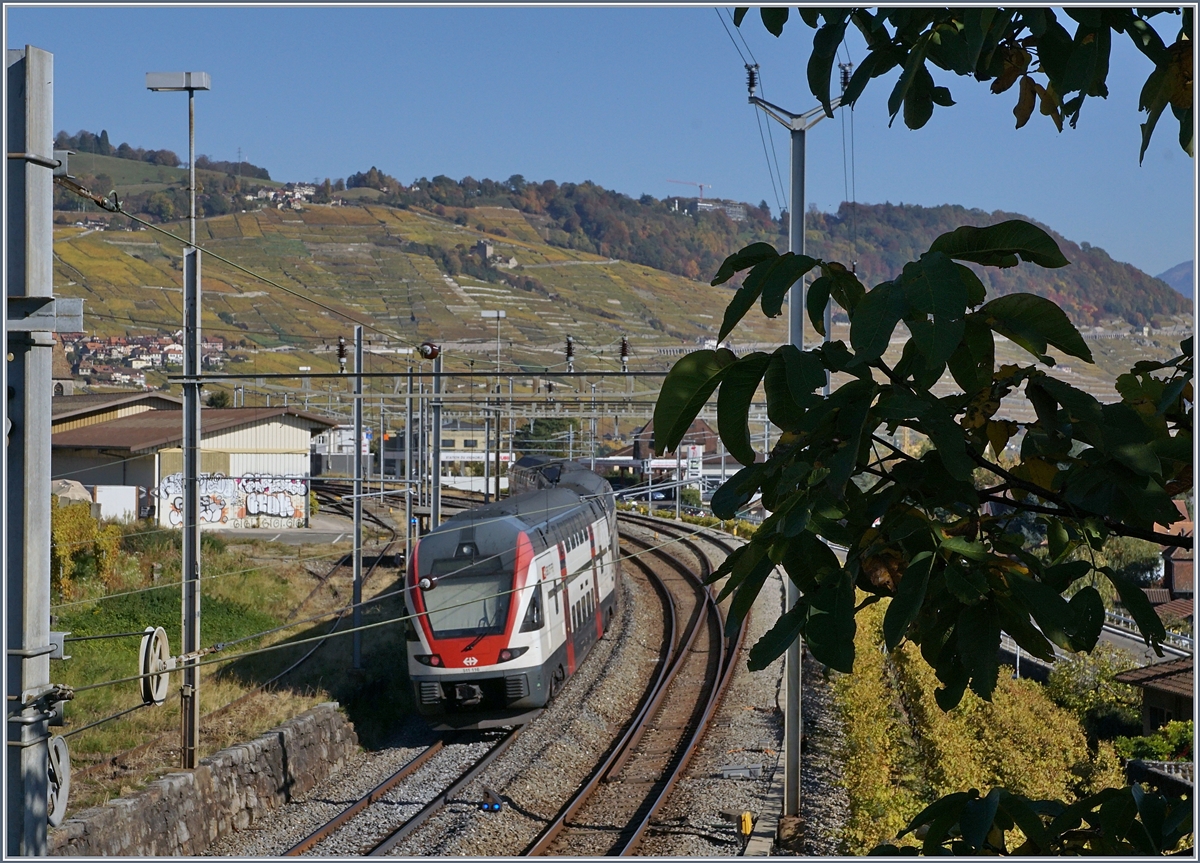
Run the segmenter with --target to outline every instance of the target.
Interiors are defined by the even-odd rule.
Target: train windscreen
[[[436,589],[423,591],[423,599],[433,633],[436,638],[457,638],[503,633],[506,624],[512,585],[512,571],[505,568],[499,555],[476,562],[459,557],[432,560],[430,575],[436,577]]]

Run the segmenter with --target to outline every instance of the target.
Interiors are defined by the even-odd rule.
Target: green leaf
[[[904,69],[893,90],[889,97],[888,110],[891,119],[889,126],[899,111],[915,79],[919,69],[924,70],[924,64],[925,54],[932,31],[930,31],[920,37],[910,50],[905,61]]]
[[[724,519],[734,518],[738,510],[750,500],[758,489],[766,469],[766,464],[746,466],[731,477],[714,493],[711,503],[712,512],[719,518]]]
[[[751,672],[763,670],[784,653],[800,634],[807,619],[809,610],[807,602],[801,601],[777,619],[775,625],[754,644],[749,653],[748,668]]]
[[[944,405],[934,400],[919,422],[920,430],[930,438],[934,445],[937,454],[947,472],[955,479],[969,481],[974,468],[974,463],[967,454],[963,429],[955,422]]]
[[[1095,646],[1103,627],[1105,619],[1105,610],[1101,596],[1095,588],[1089,585],[1082,588],[1071,598],[1068,605],[1074,619],[1071,639],[1077,650],[1090,652]]]
[[[900,282],[910,311],[932,318],[910,317],[909,326],[915,343],[930,364],[937,366],[946,363],[959,344],[964,332],[963,318],[967,303],[967,288],[954,262],[939,251],[922,255],[919,261],[905,265]]]
[[[981,304],[986,298],[986,288],[976,273],[965,265],[956,263],[955,265],[967,291],[967,305],[972,308]]]
[[[805,631],[808,648],[817,660],[838,671],[852,674],[855,651],[854,638],[856,627],[854,612],[854,584],[848,573],[819,585],[811,597],[811,608]]]
[[[851,343],[859,360],[869,362],[879,358],[886,351],[892,334],[907,310],[903,293],[896,285],[890,282],[884,282],[870,290],[856,308],[850,331]]]
[[[711,283],[715,286],[726,282],[734,275],[742,270],[750,268],[770,259],[780,257],[778,252],[771,244],[759,242],[746,247],[731,255],[725,259]]]
[[[725,339],[758,299],[768,278],[785,258],[781,256],[774,256],[753,267],[751,271],[726,308],[721,328],[718,337],[718,341]]]
[[[1069,537],[1065,528],[1059,519],[1048,516],[1045,520],[1047,527],[1047,541],[1051,561],[1058,561],[1070,549],[1069,542]]]
[[[830,85],[833,65],[837,51],[844,37],[848,17],[848,13],[844,13],[840,20],[829,21],[814,34],[812,51],[807,68],[807,77],[811,92],[819,101],[828,117],[833,118],[833,112],[830,103]]]
[[[800,407],[809,408],[820,400],[813,394],[816,389],[825,385],[827,379],[826,370],[821,361],[813,352],[801,351],[792,345],[784,345],[777,351],[784,357],[788,385],[793,399]]]
[[[771,355],[771,359],[763,379],[763,383],[767,401],[768,417],[773,424],[785,431],[795,431],[803,421],[804,409],[793,397],[788,380],[786,361],[781,348]],[[808,398],[815,400],[814,396]]]
[[[951,551],[969,559],[977,561],[985,561],[989,556],[983,542],[971,541],[959,536],[950,536],[942,540],[940,544],[941,548]]]
[[[799,280],[820,262],[806,255],[796,255],[789,252],[779,257],[778,261],[771,269],[763,281],[761,301],[761,309],[766,317],[775,317],[780,314],[783,301],[795,284]],[[799,301],[798,295],[792,298]]]
[[[1014,293],[991,300],[980,308],[989,325],[995,332],[1008,338],[1043,360],[1047,344],[1053,345],[1068,354],[1082,359],[1089,363],[1093,362],[1092,354],[1078,331],[1061,309],[1049,300],[1028,293]]]
[[[743,19],[749,10],[749,7],[735,7],[733,15],[733,21],[735,26],[740,27]]]
[[[1040,853],[1049,853],[1049,838],[1042,820],[1025,799],[1016,795],[1005,793],[1001,796],[1000,807],[1035,845]]]
[[[945,585],[952,595],[965,605],[974,605],[978,603],[987,595],[989,587],[985,576],[970,565],[965,566],[953,561],[946,565],[944,572]]]
[[[1146,595],[1136,583],[1119,575],[1110,567],[1102,567],[1101,571],[1106,575],[1116,588],[1123,604],[1137,624],[1146,643],[1154,648],[1160,657],[1162,653],[1158,646],[1166,637],[1165,627],[1151,605]]]
[[[738,360],[724,370],[717,405],[719,434],[730,454],[743,465],[752,465],[755,460],[755,452],[750,439],[748,424],[748,413],[751,402],[772,356],[762,352],[755,352]]]
[[[660,454],[674,449],[680,442],[689,427],[736,358],[732,352],[723,348],[715,350],[702,350],[684,356],[674,365],[663,382],[654,412],[655,450]]]
[[[985,798],[977,798],[967,802],[959,817],[960,832],[963,840],[974,849],[978,850],[984,843],[994,823],[1003,789],[997,787],[992,789]]]
[[[786,7],[763,7],[759,10],[764,25],[768,31],[778,38],[781,35],[785,24],[789,16],[789,9]]]
[[[825,336],[824,312],[830,297],[833,280],[827,276],[821,276],[809,285],[805,298],[808,315],[814,327],[820,335]]]
[[[996,603],[1002,629],[1007,632],[1020,647],[1032,655],[1048,662],[1055,662],[1056,656],[1053,647],[1041,632],[1031,624],[1028,613],[1021,607],[1004,597],[997,596],[992,600]]]
[[[737,633],[750,609],[757,598],[766,580],[775,568],[775,564],[768,555],[764,555],[753,567],[739,586],[730,604],[726,620],[726,633],[731,637]]]
[[[888,651],[893,651],[903,638],[909,627],[919,612],[924,601],[934,557],[930,552],[921,552],[910,560],[893,598],[885,614],[883,626],[885,645]]]
[[[966,394],[972,394],[992,384],[995,361],[994,337],[984,318],[976,314],[966,315],[961,342],[948,359],[948,367],[955,380]]]
[[[1069,263],[1051,236],[1040,228],[1024,220],[1010,220],[986,227],[962,226],[937,238],[930,247],[929,252],[939,251],[954,259],[1003,268],[1017,265],[1019,259],[1050,268],[1065,266]]]
[[[926,65],[923,62],[917,70],[905,95],[903,106],[903,114],[905,126],[911,130],[921,129],[931,117],[934,109],[934,81]]]
[[[1068,604],[1051,586],[1017,574],[1009,573],[1008,581],[1018,599],[1031,614],[1046,637],[1063,649],[1074,652],[1090,650],[1090,646],[1084,646],[1084,636],[1076,640],[1076,612],[1087,611],[1083,606],[1072,609]]]

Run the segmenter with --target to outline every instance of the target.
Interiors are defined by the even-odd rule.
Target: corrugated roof
[[[182,444],[182,419],[180,411],[151,411],[52,434],[52,448],[91,448],[127,451],[137,453]],[[287,414],[309,422],[312,431],[337,426],[336,422],[314,414],[283,407],[265,408],[248,408],[202,409],[201,414],[202,436],[243,425],[267,421]]]
[[[78,414],[150,400],[163,400],[181,409],[183,401],[177,397],[155,392],[131,392],[71,395],[53,397],[51,401],[52,419],[61,420]]]
[[[1135,685],[1144,688],[1192,698],[1194,694],[1194,661],[1191,656],[1129,670],[1116,675],[1114,679],[1119,682]]]
[[[1160,587],[1153,587],[1149,588],[1141,588],[1152,605],[1160,605],[1171,601],[1170,591],[1166,588]]]
[[[1194,611],[1194,601],[1190,597],[1171,600],[1155,607],[1155,611],[1161,618],[1165,619],[1169,617],[1174,618],[1187,620],[1192,618]]]

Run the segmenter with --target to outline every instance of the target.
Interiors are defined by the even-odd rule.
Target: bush
[[[1164,761],[1189,761],[1193,760],[1194,721],[1171,721],[1150,735],[1134,737],[1118,737],[1114,742],[1114,749],[1122,758]]]
[[[1131,721],[1141,726],[1137,717],[1141,699],[1139,690],[1132,686],[1115,682],[1114,676],[1141,664],[1133,654],[1105,642],[1099,642],[1091,653],[1078,653],[1057,662],[1050,673],[1045,691],[1055,703],[1073,713],[1084,723],[1091,739],[1111,739],[1122,733],[1128,733],[1126,727]]]

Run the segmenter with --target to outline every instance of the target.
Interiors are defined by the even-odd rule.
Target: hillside
[[[1101,248],[1069,240],[1046,225],[1041,225],[1054,237],[1071,265],[1054,271],[1025,265],[1006,270],[976,267],[991,295],[1024,291],[1047,297],[1062,306],[1078,326],[1087,327],[1118,320],[1135,326],[1164,325],[1175,315],[1191,316],[1191,304],[1165,283],[1128,264],[1115,261]],[[895,276],[906,262],[915,259],[937,236],[965,224],[981,226],[1018,218],[1035,221],[1019,214],[996,211],[992,213],[950,205],[929,208],[910,205],[851,205],[843,203],[836,214],[808,213],[807,225],[809,254],[847,262],[857,260],[857,272],[868,286]]]
[[[1189,300],[1193,298],[1194,282],[1194,261],[1188,260],[1174,266],[1155,277],[1169,285]]]
[[[408,186],[373,168],[323,188],[323,193],[353,205],[377,205],[424,214],[448,223],[439,233],[450,248],[463,240],[460,234],[489,235],[499,242],[518,240],[605,259],[617,259],[697,281],[708,280],[728,253],[752,242],[765,241],[786,248],[787,216],[773,218],[765,205],[732,204],[733,219],[723,208],[701,210],[696,199],[658,199],[645,195],[637,199],[589,183],[530,182],[517,175],[503,181],[421,177]],[[1023,266],[1006,271],[979,269],[992,294],[1029,291],[1059,302],[1079,326],[1165,326],[1177,315],[1191,316],[1190,303],[1165,282],[1110,257],[1103,249],[1070,240],[1042,225],[1055,236],[1072,266],[1055,271]],[[808,253],[849,263],[857,260],[857,270],[868,287],[893,276],[938,235],[964,224],[985,225],[1023,215],[998,211],[969,210],[962,207],[843,203],[836,214],[808,213]],[[166,222],[186,212],[185,170],[146,162],[84,153],[72,158],[72,170],[88,188],[103,192],[115,187],[129,210]],[[199,213],[213,217],[262,206],[245,200],[244,192],[281,183],[200,169]],[[513,233],[487,214],[502,211],[517,216]],[[79,207],[78,201],[58,189],[58,206]],[[442,260],[443,269],[454,275],[453,266]],[[496,281],[496,273],[476,274]],[[232,170],[231,163],[211,163]]]

